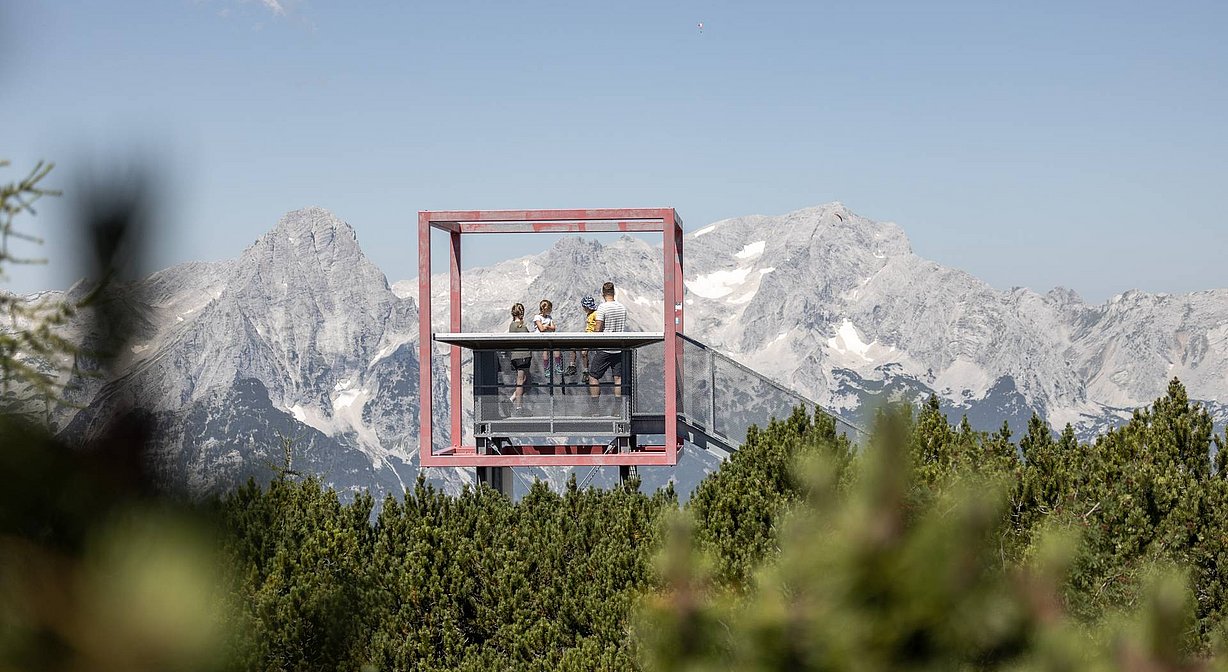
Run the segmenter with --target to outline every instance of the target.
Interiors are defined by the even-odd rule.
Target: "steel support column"
[[[678,406],[678,334],[682,320],[681,305],[678,299],[682,293],[682,277],[677,249],[678,238],[675,214],[672,209],[662,210],[662,219],[664,274],[663,283],[664,294],[663,311],[665,340],[664,365],[664,411],[667,419],[676,417]],[[667,421],[665,429],[665,443],[667,454],[671,460],[676,460],[679,439],[676,423]]]
[[[638,467],[634,465],[621,465],[619,468],[619,481],[620,485],[626,484],[628,480],[634,477],[638,477]]]
[[[479,467],[475,467],[475,482],[477,486],[485,485],[510,499],[514,496],[513,490],[514,478],[511,467]]]
[[[450,234],[450,261],[449,265],[450,287],[450,304],[449,321],[451,332],[462,332],[461,281],[461,233],[453,230]],[[450,346],[450,366],[451,433],[450,442],[452,446],[459,447],[463,444],[462,423],[462,393],[461,348],[454,346]]]
[[[433,453],[433,435],[432,431],[433,401],[432,361],[433,349],[431,319],[431,246],[430,242],[431,230],[429,214],[421,211],[418,218],[419,276],[419,296],[418,300],[419,312],[419,394],[420,398],[419,425],[419,449],[420,461],[428,466]]]

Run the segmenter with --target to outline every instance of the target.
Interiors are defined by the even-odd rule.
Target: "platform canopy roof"
[[[538,350],[547,348],[556,349],[631,349],[665,341],[664,332],[601,332],[593,333],[575,332],[571,333],[561,332],[548,333],[499,332],[495,333],[434,333],[434,341],[476,350]]]
[[[421,211],[420,216],[433,228],[462,233],[544,233],[617,232],[661,232],[667,229],[666,220],[670,220],[670,227],[682,227],[682,221],[672,208],[627,208],[623,209],[450,211]]]

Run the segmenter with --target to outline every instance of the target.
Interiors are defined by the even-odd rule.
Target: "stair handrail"
[[[824,407],[807,396],[757,371],[715,348],[682,333],[678,333],[677,337],[707,352],[711,353],[744,372],[749,374],[765,382],[779,391],[797,398],[814,408],[833,418],[838,425],[842,424],[858,433],[861,437],[867,437],[871,434],[865,429],[852,422],[830,409]],[[711,389],[708,394],[715,395],[715,389]]]

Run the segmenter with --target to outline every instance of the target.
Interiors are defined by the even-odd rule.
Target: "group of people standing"
[[[571,351],[571,361],[564,368],[562,351],[544,350],[541,355],[543,371],[548,373],[552,370],[559,377],[576,375],[578,359],[583,365],[582,376],[588,383],[591,396],[596,397],[600,394],[599,380],[609,371],[613,374],[615,396],[621,396],[622,370],[622,350]],[[627,312],[625,307],[615,299],[615,287],[613,282],[605,282],[601,288],[602,300],[600,304],[591,296],[584,296],[579,303],[585,314],[585,333],[626,331]],[[558,331],[553,315],[553,303],[543,298],[539,304],[539,312],[526,325],[524,304],[516,303],[511,307],[511,322],[507,332],[549,333]],[[519,407],[532,359],[531,352],[515,351],[511,353],[511,366],[516,373],[516,389],[512,396],[514,406]]]

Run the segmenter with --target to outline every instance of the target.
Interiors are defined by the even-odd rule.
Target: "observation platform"
[[[682,221],[673,208],[625,208],[621,209],[457,211],[420,211],[418,216],[420,465],[424,467],[479,467],[478,478],[484,480],[484,469],[523,466],[619,466],[626,470],[645,465],[676,465],[683,436],[678,431],[676,401],[677,396],[676,337],[684,328],[683,235]],[[512,334],[462,334],[462,238],[473,235],[540,233],[601,233],[658,233],[662,244],[660,332]],[[542,365],[543,352],[562,351],[566,366],[585,351],[618,350],[624,375],[617,385],[610,376],[594,387],[579,375],[584,363],[577,359],[575,374]],[[447,333],[432,332],[432,240],[438,235],[447,236],[448,264]],[[449,431],[437,437],[433,426],[433,360],[436,343],[448,344]],[[637,391],[649,377],[666,402],[653,419],[634,411]],[[464,349],[472,352],[473,432],[465,421]],[[652,372],[640,368],[635,351],[656,344],[662,345],[663,355]],[[571,288],[574,295],[552,296],[559,305],[577,305],[582,295],[599,296],[603,279],[593,279],[595,287]],[[529,352],[531,363],[517,393],[518,376],[510,363],[512,352]],[[508,296],[507,306],[518,299]]]
[[[814,408],[816,404],[686,335],[682,221],[673,208],[633,209],[448,211],[418,212],[419,393],[419,458],[421,467],[476,467],[478,480],[510,495],[513,466],[592,466],[586,485],[599,466],[618,466],[624,478],[640,466],[674,466],[685,443],[726,455],[739,446],[750,423],[764,425],[773,417],[785,417],[797,404]],[[658,232],[662,248],[660,311],[660,332],[573,333],[462,333],[462,237],[472,234]],[[447,236],[448,264],[447,332],[432,331],[432,238]],[[433,418],[436,345],[447,346],[448,424],[436,435]],[[623,374],[617,382],[609,372],[595,385],[585,376],[585,353],[603,351],[617,351]],[[600,287],[574,288],[554,298],[558,305],[575,305],[583,295],[598,296]],[[466,423],[466,392],[472,392],[472,424]],[[555,368],[555,353],[561,354],[563,370]],[[508,296],[508,307],[518,299]]]
[[[637,390],[651,377],[636,364],[645,360],[636,356],[638,349],[664,343],[664,332],[572,333],[437,333],[433,340],[472,351],[474,454],[516,464],[537,465],[558,462],[594,464],[654,464],[664,460],[664,445],[639,445],[639,436],[664,434],[664,413],[636,413]],[[588,365],[598,350],[617,355],[622,371],[616,382],[611,368],[595,384],[588,374]],[[561,360],[565,368],[558,371],[555,363]],[[450,452],[454,460],[464,453]],[[659,392],[660,385],[647,384]]]

